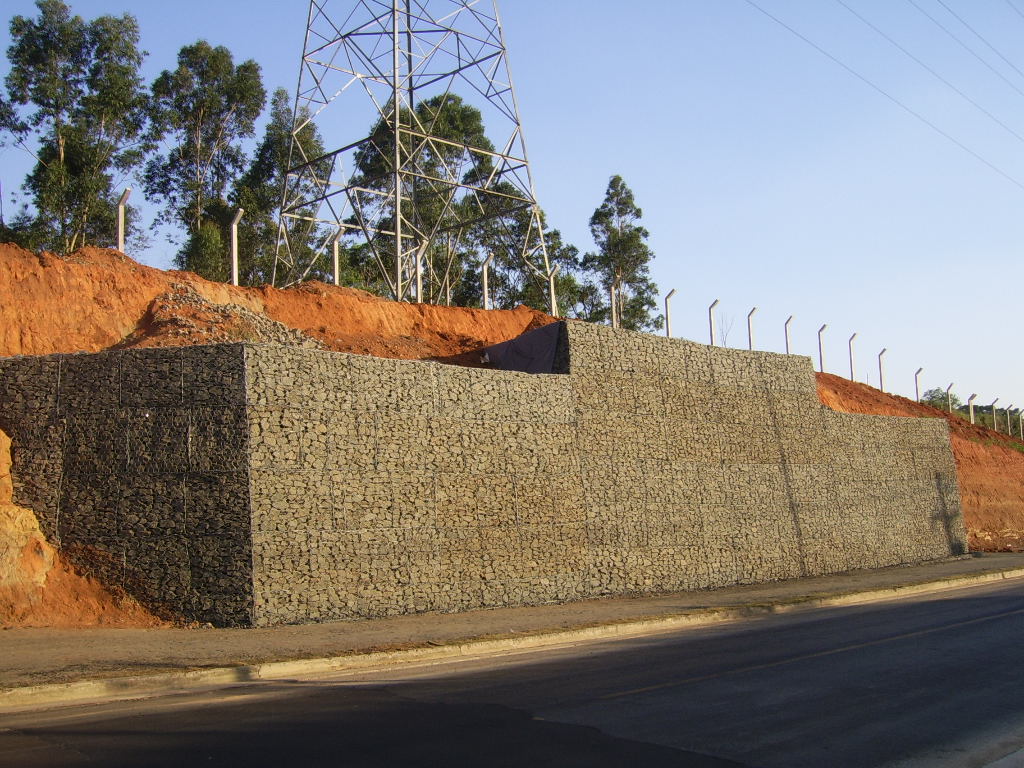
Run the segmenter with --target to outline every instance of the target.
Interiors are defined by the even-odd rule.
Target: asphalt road
[[[803,612],[744,623],[446,663],[345,675],[331,679],[266,682],[150,700],[86,706],[0,717],[0,766],[296,766],[319,765],[360,766],[739,766],[839,768],[846,766],[1024,766],[1024,580],[886,603]]]

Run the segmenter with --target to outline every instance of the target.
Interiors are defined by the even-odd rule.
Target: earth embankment
[[[474,350],[514,338],[525,331],[554,321],[547,314],[521,306],[513,310],[485,310],[388,301],[358,290],[313,282],[286,289],[237,287],[209,281],[189,272],[165,271],[144,266],[117,252],[86,247],[66,258],[47,253],[38,255],[8,244],[0,246],[0,356],[102,351],[109,348],[171,346],[248,340],[306,344],[343,352],[409,359],[435,359],[472,364]]]

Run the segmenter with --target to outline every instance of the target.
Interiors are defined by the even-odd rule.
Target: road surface
[[[883,603],[803,612],[726,625],[435,664],[347,674],[328,679],[263,682],[142,701],[83,706],[0,717],[0,766],[224,766],[580,766],[825,767],[1024,766],[1024,579]]]

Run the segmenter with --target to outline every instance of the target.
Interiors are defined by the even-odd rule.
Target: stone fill
[[[47,536],[147,602],[175,615],[224,625],[268,625],[571,600],[602,595],[710,588],[944,558],[965,551],[965,536],[947,425],[941,420],[859,416],[831,412],[820,404],[809,358],[716,348],[580,323],[564,323],[550,375],[475,369],[415,361],[381,359],[282,346],[249,344],[0,359],[0,428],[12,436],[16,502],[36,510]]]
[[[248,442],[244,381],[244,347],[238,344],[38,357],[0,358],[0,423],[10,429],[15,502],[35,511],[42,530],[73,562],[109,583],[120,586],[162,615],[226,624],[249,624],[252,617],[252,584],[248,476]]]

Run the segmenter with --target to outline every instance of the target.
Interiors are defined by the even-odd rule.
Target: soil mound
[[[817,378],[819,397],[824,404],[836,411],[865,414],[943,418],[949,425],[970,549],[986,551],[1024,551],[1024,441],[974,424],[957,415],[877,390],[871,387],[830,374],[818,373]]]
[[[135,330],[111,348],[182,346],[186,345],[244,341],[277,343],[303,347],[324,348],[319,341],[241,305],[213,303],[199,293],[191,284],[172,282],[169,290],[153,299]]]
[[[0,356],[102,351],[106,349],[136,346],[166,346],[246,340],[312,345],[336,351],[396,358],[437,360],[471,364],[478,360],[477,350],[518,336],[525,331],[554,321],[548,315],[522,306],[512,310],[485,310],[393,302],[353,289],[313,282],[282,290],[271,287],[245,288],[212,282],[188,272],[164,271],[141,265],[118,252],[86,247],[65,258],[47,252],[37,255],[8,243],[0,246]]]

